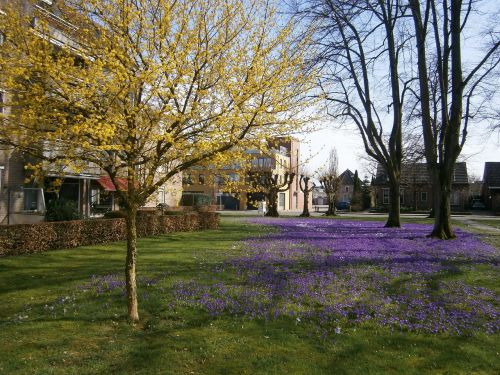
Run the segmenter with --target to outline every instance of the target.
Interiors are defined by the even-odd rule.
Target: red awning
[[[97,181],[102,187],[104,190],[109,191],[116,191],[117,189],[109,176],[101,176]],[[116,178],[118,186],[118,190],[122,191],[126,191],[127,189],[128,183],[127,179],[123,178]]]

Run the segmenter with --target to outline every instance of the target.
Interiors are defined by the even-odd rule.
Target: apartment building
[[[264,195],[259,188],[251,187],[245,170],[240,164],[234,163],[219,169],[209,166],[196,166],[185,172],[183,180],[183,189],[186,194],[203,194],[209,196],[213,204],[218,205],[220,209],[233,210],[240,210],[257,209],[259,203],[264,200]],[[304,198],[299,186],[300,154],[300,142],[293,138],[276,138],[269,142],[268,152],[264,153],[257,150],[246,150],[250,160],[249,173],[269,172],[273,175],[278,175],[278,179],[283,180],[285,173],[294,173],[295,177],[288,190],[278,194],[278,211],[299,211],[303,209]],[[310,205],[312,205],[312,196],[310,195]]]
[[[102,215],[106,211],[119,209],[119,202],[115,193],[117,189],[126,190],[127,182],[125,178],[118,179],[118,186],[114,185],[109,178],[101,169],[94,165],[89,165],[77,172],[69,168],[57,169],[50,165],[46,165],[43,178],[33,178],[25,166],[34,160],[27,155],[21,154],[11,147],[1,147],[0,152],[0,224],[9,224],[32,223],[44,220],[45,209],[49,201],[58,198],[73,201],[76,205],[82,217],[89,217]],[[78,27],[72,24],[71,21],[63,18],[57,6],[57,0],[40,0],[33,2],[25,0],[16,0],[21,5],[21,9],[31,21],[31,26],[35,28],[41,19],[47,23],[51,37],[51,42],[58,46],[62,45],[69,46],[77,53],[79,48],[77,43]],[[180,199],[182,187],[180,174],[163,186],[149,200],[146,206],[155,206],[161,203],[170,206],[177,206]],[[1,90],[1,77],[0,79],[0,116],[5,117],[11,115],[11,111],[4,103],[8,102],[8,93]],[[0,18],[6,14],[1,10],[7,7],[11,0],[0,0]],[[0,32],[0,49],[3,40]]]
[[[407,163],[402,165],[400,189],[400,202],[401,206],[411,208],[415,210],[430,210],[432,207],[432,197],[433,189],[427,169],[426,163]],[[451,206],[452,210],[463,210],[468,204],[470,194],[467,167],[465,162],[460,162],[455,164],[453,175],[451,198]],[[389,187],[387,173],[380,164],[377,169],[376,176],[372,184],[374,188],[375,193],[376,207],[389,206]]]

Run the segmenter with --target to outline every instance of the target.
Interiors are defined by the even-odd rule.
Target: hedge
[[[24,224],[5,226],[0,226],[0,256],[13,255],[44,252],[50,250],[70,248],[91,245],[102,244],[126,239],[126,223],[124,218],[117,218],[113,219],[97,219],[54,222],[44,222],[33,224]],[[137,222],[137,233],[139,237],[153,236],[167,233],[219,228],[219,214],[212,212],[201,212],[199,213],[188,213],[181,215],[164,216],[154,215],[142,215]]]

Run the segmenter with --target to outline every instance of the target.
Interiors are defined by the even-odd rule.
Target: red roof
[[[101,176],[97,181],[103,188],[104,190],[111,191],[116,191],[117,189],[109,176]],[[127,179],[123,178],[116,178],[118,186],[118,190],[122,191],[126,191],[127,189],[128,183]]]

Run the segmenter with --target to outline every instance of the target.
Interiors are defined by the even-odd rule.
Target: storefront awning
[[[97,181],[101,186],[104,190],[109,191],[117,191],[115,190],[126,191],[127,189],[128,183],[127,179],[123,178],[116,178],[118,187],[115,187],[110,177],[108,176],[101,176]]]

